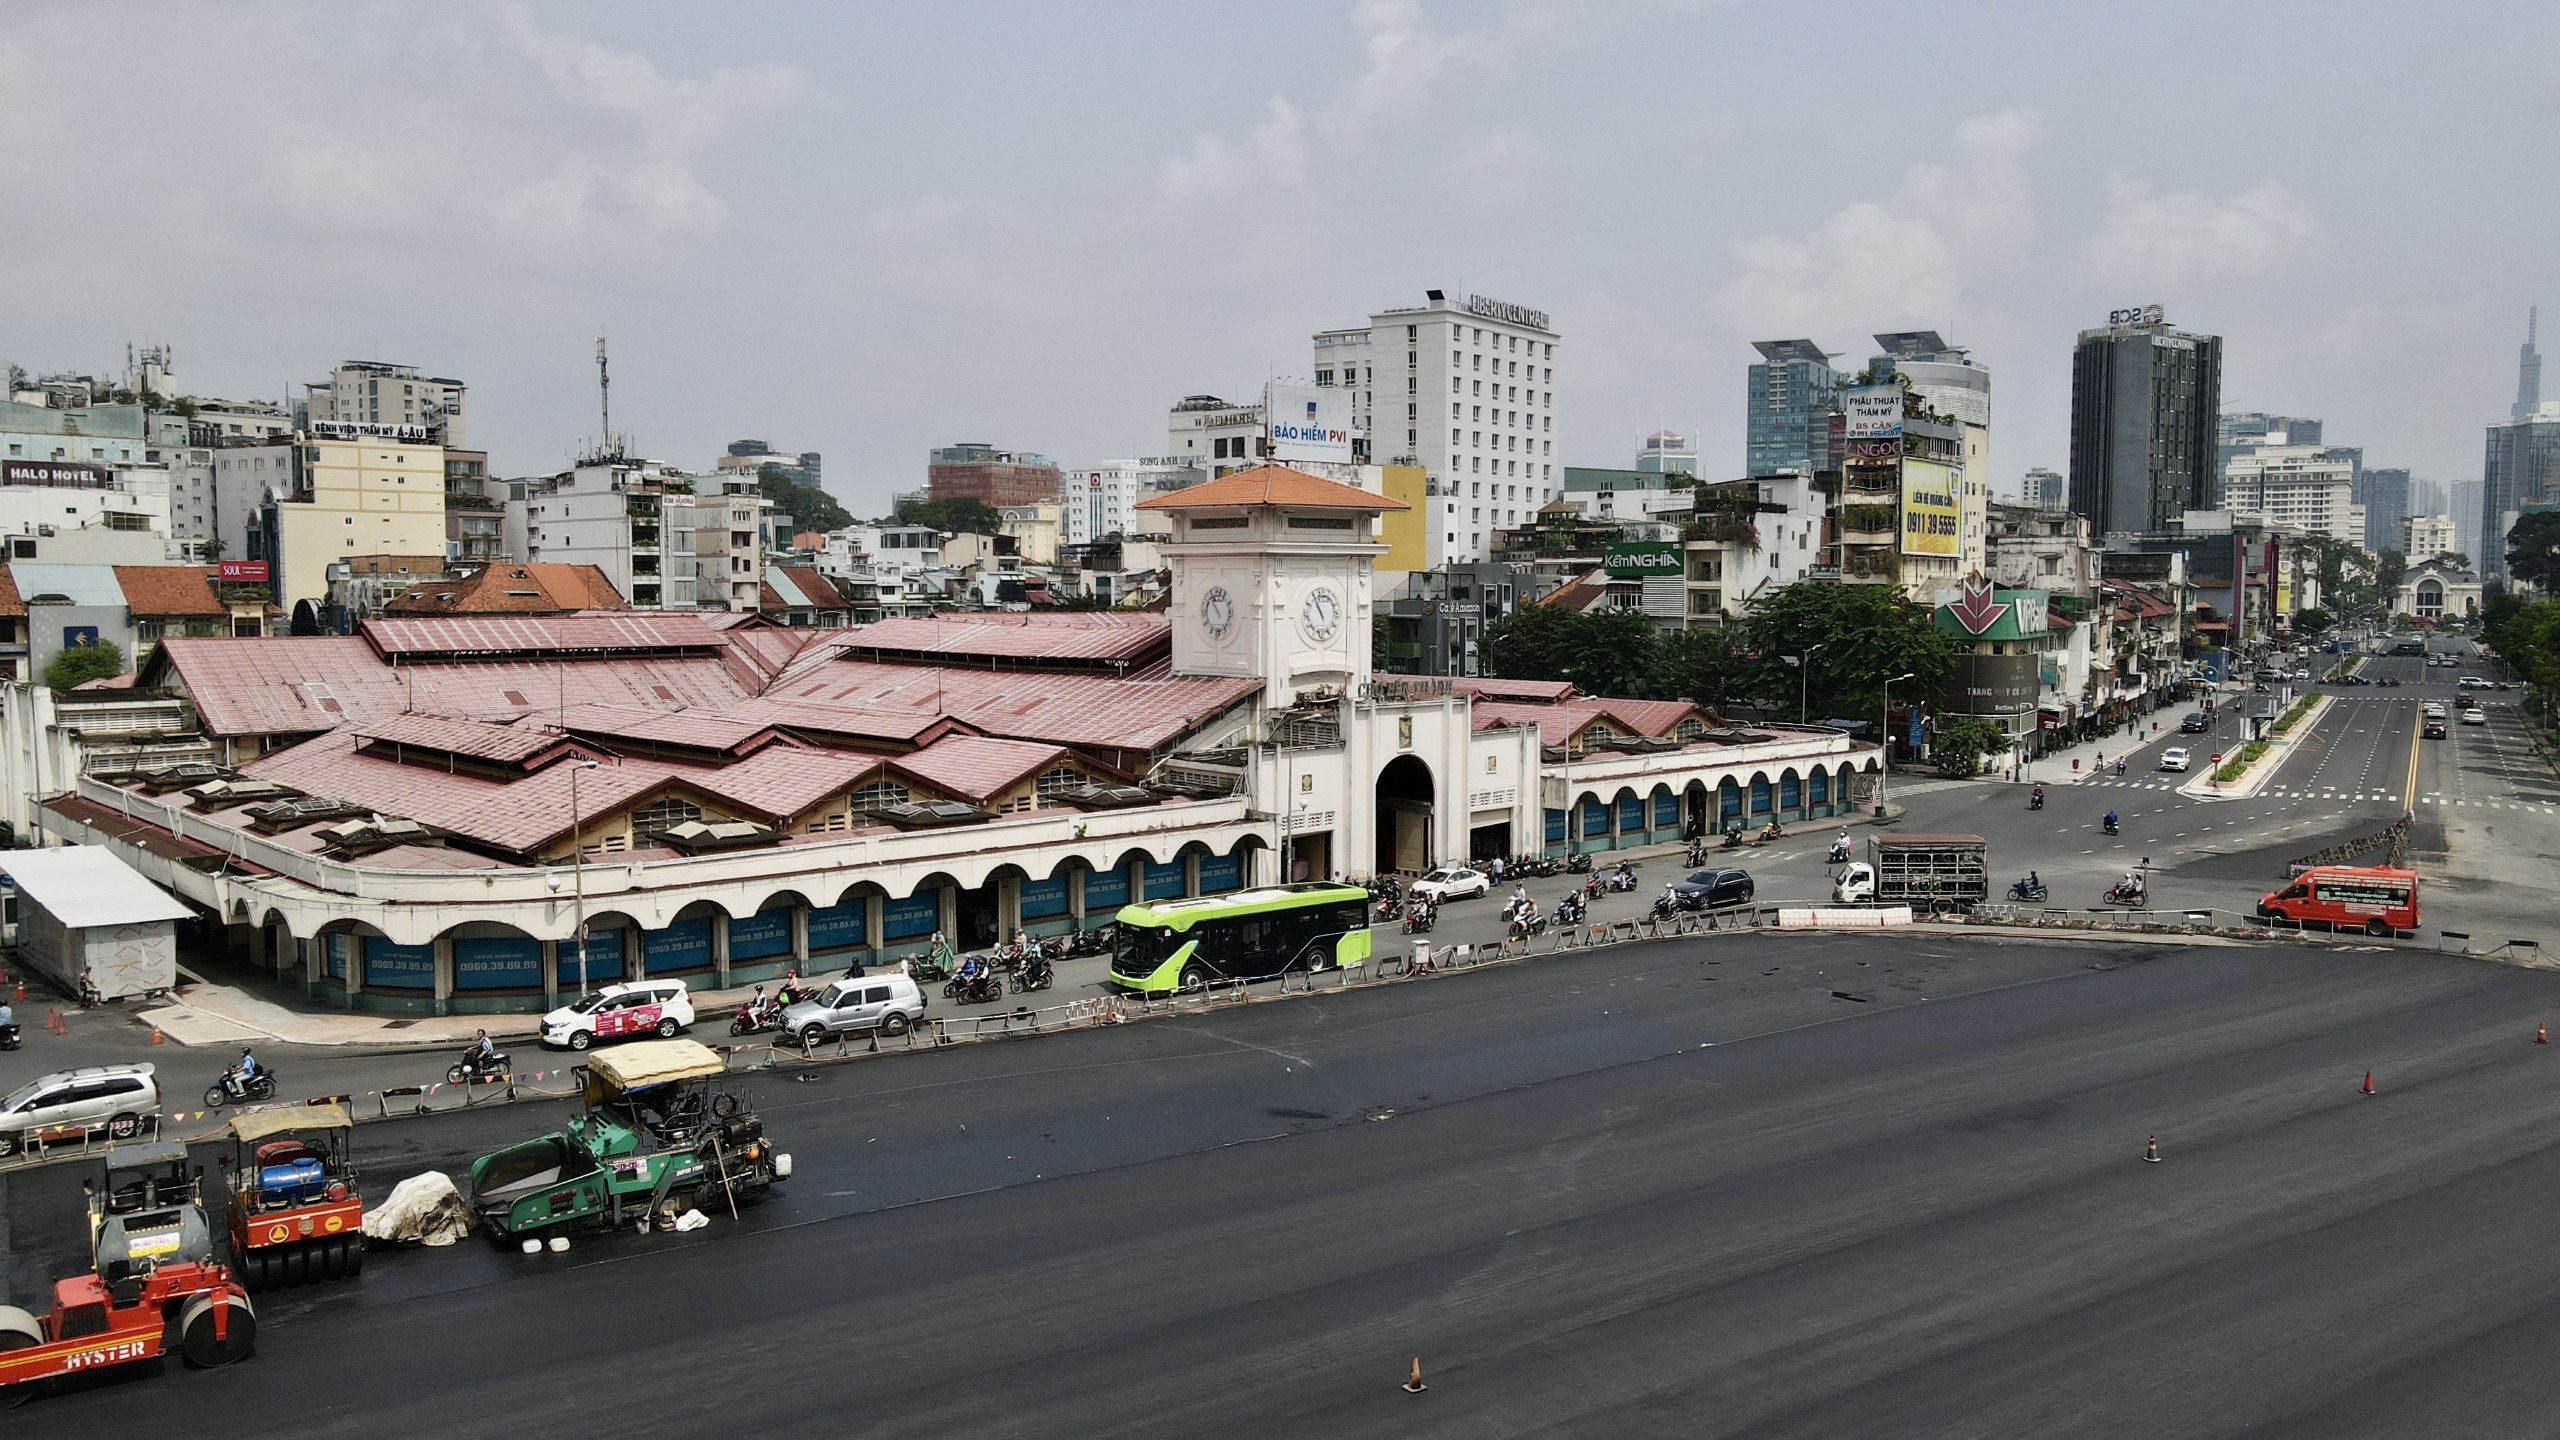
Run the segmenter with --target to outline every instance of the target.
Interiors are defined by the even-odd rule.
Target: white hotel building
[[[1313,337],[1316,385],[1353,391],[1354,429],[1368,438],[1371,463],[1420,465],[1430,478],[1426,531],[1428,568],[1486,559],[1494,530],[1531,523],[1538,508],[1556,496],[1561,483],[1556,416],[1557,334],[1547,313],[1481,296],[1456,297],[1431,289],[1424,305],[1378,311],[1365,326],[1320,332]]]

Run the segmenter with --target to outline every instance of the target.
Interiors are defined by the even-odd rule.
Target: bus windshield
[[[1151,973],[1167,959],[1179,943],[1181,936],[1169,927],[1139,925],[1123,921],[1116,926],[1111,970],[1126,975],[1143,976]]]

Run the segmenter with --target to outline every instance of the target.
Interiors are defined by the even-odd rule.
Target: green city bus
[[[1197,990],[1217,980],[1266,980],[1294,970],[1318,970],[1363,964],[1372,954],[1368,893],[1361,888],[1328,883],[1301,883],[1242,890],[1221,895],[1126,905],[1116,916],[1116,934],[1108,978],[1112,985],[1144,994]]]

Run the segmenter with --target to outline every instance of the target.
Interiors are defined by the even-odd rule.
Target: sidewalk
[[[2179,743],[2179,726],[2186,716],[2198,712],[2199,705],[2182,702],[2136,718],[2134,724],[2114,734],[2060,748],[2022,764],[2018,779],[2023,783],[2039,782],[2047,785],[2072,784],[2102,776],[2101,763],[2108,767],[2141,748],[2162,742]],[[2247,698],[2247,686],[2225,683],[2214,696],[2217,714]],[[2186,737],[2190,749],[2213,736]],[[2000,775],[1985,778],[2007,778],[2005,768]]]
[[[419,1047],[460,1047],[485,1028],[495,1039],[532,1044],[539,1036],[539,1016],[529,1013],[417,1015],[331,1009],[297,1009],[263,997],[244,988],[199,978],[180,986],[176,1003],[134,1011],[132,1018],[139,1025],[157,1028],[169,1041],[184,1046],[208,1046],[265,1040],[300,1046],[390,1048]],[[751,985],[722,990],[690,989],[697,1031],[716,1023],[725,1026],[730,1013],[757,988]],[[830,966],[803,976],[803,984],[822,983],[841,973]]]

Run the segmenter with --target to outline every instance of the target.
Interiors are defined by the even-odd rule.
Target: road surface
[[[786,1432],[934,1435],[2507,1435],[2546,1427],[2560,1390],[2547,1348],[2560,1334],[2560,1249],[2547,1240],[2546,1198],[2560,1181],[2560,1049],[2531,1043],[2535,1021],[2560,1016],[2553,975],[2379,947],[2145,950],[2109,943],[1741,934],[1650,944],[1389,988],[765,1080],[762,1108],[801,1168],[782,1199],[686,1238],[611,1237],[532,1262],[482,1245],[377,1257],[358,1282],[271,1299],[257,1359],[227,1371],[102,1379],[12,1414],[12,1435],[251,1433],[275,1437],[597,1429],[626,1437]],[[379,1184],[532,1130],[544,1112],[522,1107],[360,1131]],[[72,1175],[56,1168],[0,1181],[14,1292],[61,1261]],[[1396,1389],[1417,1354],[1431,1389]]]

